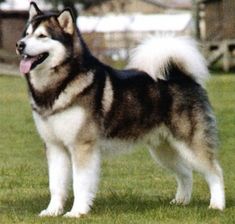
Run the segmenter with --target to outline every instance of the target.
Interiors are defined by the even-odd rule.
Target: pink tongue
[[[37,58],[31,58],[27,59],[22,59],[20,62],[20,73],[26,74],[29,73],[30,70],[33,63],[36,59]]]

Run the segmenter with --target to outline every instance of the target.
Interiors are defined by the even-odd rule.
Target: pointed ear
[[[74,21],[72,13],[70,10],[71,9],[66,9],[64,10],[63,10],[57,18],[59,23],[59,24],[64,31],[65,32],[72,35],[74,32]]]
[[[41,10],[39,9],[35,2],[30,2],[29,15],[29,21],[33,19],[32,18],[36,16],[37,15],[42,14]]]

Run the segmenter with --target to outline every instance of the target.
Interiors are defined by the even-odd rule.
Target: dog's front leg
[[[62,214],[63,213],[64,205],[67,195],[68,185],[68,183],[70,179],[71,168],[70,159],[68,153],[64,147],[62,145],[58,144],[46,144],[46,151],[48,163],[49,175],[49,187],[51,196],[51,200],[46,210],[41,211],[40,216],[57,216]]]
[[[88,142],[86,143],[77,145],[77,146],[70,149],[72,158],[73,180],[74,202],[71,211],[65,214],[66,217],[79,217],[88,213],[93,202],[97,189],[98,182],[99,178],[100,162],[100,155],[99,150],[95,147],[93,143]]]

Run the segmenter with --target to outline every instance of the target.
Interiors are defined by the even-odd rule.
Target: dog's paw
[[[225,207],[225,205],[223,204],[218,204],[220,205],[216,204],[210,204],[209,209],[213,209],[223,211]]]
[[[225,209],[225,199],[222,191],[222,194],[219,194],[219,193],[215,196],[217,197],[212,197],[210,201],[209,209],[214,209],[219,210],[221,211]]]
[[[187,197],[184,197],[180,198],[175,198],[172,200],[170,202],[171,205],[185,205],[189,204],[190,200],[191,199]]]
[[[52,217],[57,216],[58,216],[62,214],[63,214],[63,209],[61,208],[57,208],[59,209],[46,209],[41,211],[39,215],[41,217],[54,216]]]
[[[69,211],[71,212],[67,212],[64,216],[64,217],[69,218],[80,218],[86,215],[87,214],[83,214],[79,212]]]

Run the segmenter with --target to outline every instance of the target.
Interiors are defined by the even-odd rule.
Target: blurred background
[[[145,38],[150,35],[166,33],[178,35],[190,35],[196,39],[211,68],[212,77],[206,86],[217,120],[220,144],[219,156],[225,175],[226,197],[226,208],[224,212],[208,211],[207,206],[209,196],[207,186],[200,176],[194,175],[194,181],[195,185],[192,203],[186,208],[175,207],[168,203],[173,195],[175,183],[172,177],[162,169],[156,169],[154,163],[150,161],[146,150],[141,147],[132,153],[121,155],[116,159],[116,154],[109,161],[106,157],[102,162],[102,174],[101,189],[98,193],[92,214],[78,221],[61,219],[38,219],[36,214],[44,207],[48,199],[47,165],[45,159],[44,147],[35,130],[33,122],[24,79],[19,77],[19,59],[15,52],[15,43],[20,38],[28,18],[28,11],[30,0],[0,0],[0,224],[25,223],[29,224],[76,223],[113,223],[117,224],[130,223],[142,224],[158,222],[162,224],[196,224],[200,223],[217,224],[235,224],[235,155],[234,151],[235,139],[235,20],[235,0],[44,0],[35,0],[42,10],[60,10],[64,7],[71,7],[77,17],[76,22],[94,55],[116,68],[124,68],[128,59],[130,50]],[[71,193],[66,208],[72,204]]]
[[[85,40],[95,56],[106,62],[120,67],[124,65],[129,56],[130,49],[134,47],[149,35],[166,33],[180,35],[191,35],[199,42],[201,49],[207,60],[209,66],[217,65],[227,72],[233,68],[235,60],[235,0],[117,0],[34,0],[42,10],[59,10],[65,7],[70,7],[73,11],[76,18],[76,22],[83,35]],[[20,37],[23,29],[28,18],[28,11],[30,0],[0,0],[0,59],[1,67],[8,66],[13,66],[18,63],[18,59],[15,53],[15,43]]]

